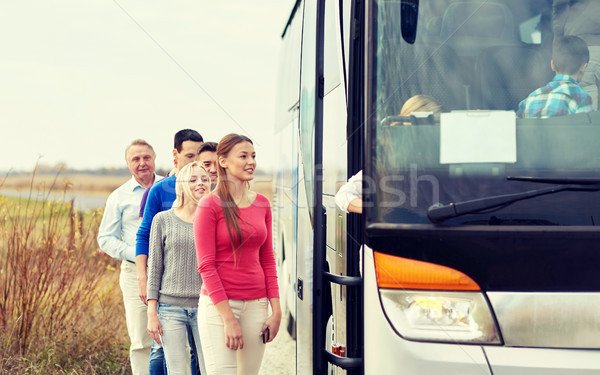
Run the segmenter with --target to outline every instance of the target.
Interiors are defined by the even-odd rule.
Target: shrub
[[[73,204],[50,196],[42,186],[39,193],[45,196],[43,200],[33,199],[34,172],[28,198],[8,198],[0,194],[0,373],[38,373],[42,374],[65,373],[123,373],[128,370],[127,335],[115,261],[97,250],[96,237],[103,210],[82,214],[73,208]]]

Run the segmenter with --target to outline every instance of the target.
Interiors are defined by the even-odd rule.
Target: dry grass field
[[[98,209],[82,214],[77,212],[69,203],[56,200],[45,201],[26,198],[13,198],[2,195],[0,190],[0,374],[122,374],[127,372],[127,339],[121,295],[118,286],[118,262],[98,252],[96,238],[102,210]]]
[[[71,203],[58,200],[36,200],[37,192],[49,192],[106,197],[130,176],[107,176],[88,174],[70,174],[48,175],[40,174],[0,177],[0,374],[125,374],[130,372],[128,360],[128,340],[119,281],[119,262],[98,251],[96,238],[103,208],[78,212]],[[253,189],[272,200],[272,182],[269,176],[257,176]],[[3,193],[9,190],[22,192],[21,197],[9,197]]]

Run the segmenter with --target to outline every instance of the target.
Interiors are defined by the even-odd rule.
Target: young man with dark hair
[[[177,161],[177,167],[180,168],[196,160],[198,147],[202,145],[204,141],[202,136],[197,131],[190,129],[184,129],[177,132],[174,137],[174,143],[173,156]]]
[[[520,102],[517,116],[524,118],[545,118],[593,111],[592,98],[579,84],[589,61],[589,51],[585,41],[575,36],[566,36],[560,38],[556,38],[553,44],[553,51],[551,63],[551,68],[556,74],[552,81],[531,93],[527,98]]]
[[[159,212],[170,209],[176,197],[175,188],[176,172],[168,177],[155,183],[148,193],[141,223],[137,232],[136,241],[136,262],[139,297],[143,303],[147,305],[147,265],[149,250],[149,239],[152,221],[155,215]],[[203,144],[203,138],[197,131],[190,129],[185,129],[175,133],[173,155],[176,162],[177,170],[196,160],[198,149]],[[152,375],[163,373],[164,356],[160,347],[154,344],[150,359],[150,371]],[[197,353],[197,360],[201,373],[205,373],[202,353]],[[193,360],[192,366],[196,365]]]
[[[211,180],[211,191],[216,186],[217,178],[217,169],[216,164],[217,160],[217,156],[216,152],[217,148],[217,142],[204,142],[198,150],[198,160],[201,164],[208,172]]]

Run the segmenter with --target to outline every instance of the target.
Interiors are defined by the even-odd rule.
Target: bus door
[[[336,206],[334,197],[340,186],[347,181],[349,172],[354,175],[362,163],[362,135],[364,130],[354,122],[348,125],[348,66],[355,67],[348,60],[359,54],[350,43],[350,26],[355,15],[351,12],[352,2],[319,1],[317,5],[316,63],[315,77],[312,81],[316,86],[315,107],[310,111],[314,113],[313,185],[314,206],[313,294],[313,373],[345,374],[362,373],[361,365],[362,347],[361,343],[362,327],[361,279],[358,260],[361,235],[347,231],[348,225],[355,225],[362,220],[359,215],[347,215]],[[307,26],[305,22],[303,48],[307,47]],[[301,129],[309,124],[302,121],[302,102],[301,98]],[[304,17],[308,17],[309,2],[307,2]],[[300,132],[308,136],[309,132],[305,129]],[[303,65],[308,55],[303,54]],[[359,44],[361,40],[357,38],[354,43]],[[307,81],[302,81],[303,89]],[[357,60],[362,61],[362,54]]]

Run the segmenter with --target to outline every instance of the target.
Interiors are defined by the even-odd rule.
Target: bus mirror
[[[416,37],[417,30],[418,12],[418,4],[419,0],[403,0],[401,4],[401,30],[402,36],[405,41],[410,44],[414,44]]]

